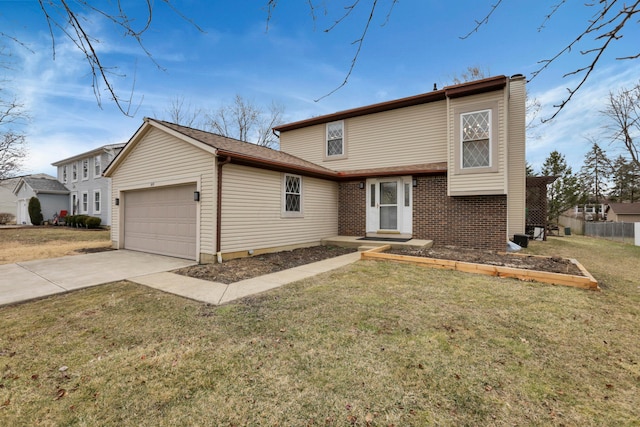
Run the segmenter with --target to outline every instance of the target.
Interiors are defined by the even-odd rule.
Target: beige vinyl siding
[[[524,78],[511,80],[509,84],[509,97],[508,101],[509,109],[508,138],[508,177],[507,181],[508,189],[508,237],[525,232],[526,224],[526,171],[525,148],[526,143],[525,116],[525,109],[526,97],[525,82]]]
[[[282,217],[283,173],[230,164],[223,167],[222,200],[222,225],[221,244],[223,253],[235,252],[319,242],[323,238],[329,237],[337,234],[338,226],[338,183],[302,176],[302,191],[303,217]]]
[[[397,166],[446,161],[447,156],[446,145],[446,101],[439,101],[420,105],[352,118],[344,120],[344,127],[346,159],[325,160],[324,153],[326,141],[325,124],[317,125],[280,133],[280,150],[334,170],[352,170],[374,168],[382,166]]]
[[[119,241],[121,234],[120,226],[121,222],[119,216],[122,206],[115,206],[115,198],[120,197],[120,191],[150,188],[194,182],[200,184],[201,199],[199,207],[200,223],[199,233],[200,245],[200,253],[215,255],[215,204],[216,200],[215,173],[215,156],[186,142],[152,127],[147,133],[141,136],[139,140],[131,142],[136,144],[112,175],[112,193],[111,202],[113,207],[112,220],[112,238],[115,247],[123,247]]]
[[[506,151],[505,146],[506,142],[505,123],[505,101],[503,97],[504,91],[495,91],[489,93],[461,98],[449,99],[449,114],[448,121],[449,125],[448,142],[448,190],[450,196],[463,195],[487,195],[506,194]],[[455,109],[473,106],[480,110],[487,108],[487,103],[498,103],[498,111],[491,114],[498,114],[498,129],[492,129],[492,137],[497,139],[497,154],[498,172],[456,174],[454,165],[459,159],[455,159],[455,144],[459,143],[459,138],[455,135],[460,132],[455,127]]]

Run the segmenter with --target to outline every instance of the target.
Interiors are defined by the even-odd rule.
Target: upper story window
[[[88,179],[88,178],[89,172],[88,174],[89,167],[89,163],[88,159],[84,159],[82,162],[82,179]]]
[[[302,180],[301,176],[288,174],[284,174],[284,184],[283,182],[284,189],[283,208],[284,214],[298,216],[295,214],[302,214]]]
[[[344,121],[338,121],[336,122],[327,123],[326,128],[326,147],[325,154],[326,158],[345,157],[344,125]]]
[[[63,183],[67,183],[67,167],[65,164],[62,168],[62,181]]]
[[[462,164],[462,168],[482,168],[491,167],[491,110],[486,110],[461,114],[461,123]]]
[[[77,181],[78,178],[77,163],[74,162],[72,165],[72,179],[73,181]]]
[[[94,158],[94,177],[96,178],[100,177],[102,172],[101,161],[101,157],[102,156],[98,155]]]

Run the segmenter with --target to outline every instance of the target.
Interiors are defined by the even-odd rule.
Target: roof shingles
[[[374,176],[383,174],[394,175],[446,173],[447,169],[447,162],[375,168],[358,170],[336,171],[316,164],[284,152],[242,141],[160,120],[147,118],[146,120],[172,130],[215,149],[217,154],[222,157],[231,157],[234,163],[263,167],[276,170],[296,172],[335,180],[364,178],[368,176]]]

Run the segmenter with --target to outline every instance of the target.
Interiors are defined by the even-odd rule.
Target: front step
[[[377,248],[384,245],[363,245],[358,247],[358,251],[361,252],[362,252]]]
[[[358,248],[358,249],[366,247],[369,249],[385,245],[389,245],[395,249],[427,249],[433,246],[433,240],[412,239],[406,242],[398,242],[367,240],[368,241],[359,240],[360,237],[356,236],[335,236],[330,238],[324,239],[321,241],[321,245],[354,248]]]

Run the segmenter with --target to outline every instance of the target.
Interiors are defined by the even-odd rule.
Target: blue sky
[[[350,1],[326,1],[328,12],[318,7],[315,22],[306,1],[280,0],[267,27],[266,0],[220,1],[175,0],[175,7],[204,30],[200,31],[156,0],[152,24],[142,40],[162,70],[129,38],[94,14],[88,14],[84,22],[99,41],[98,50],[105,64],[124,77],[114,77],[113,81],[122,96],[127,96],[135,83],[133,101],[139,106],[134,118],[123,116],[104,93],[100,109],[92,92],[90,75],[82,54],[56,31],[56,55],[53,61],[51,38],[43,14],[35,0],[0,0],[0,30],[18,37],[29,49],[25,49],[4,38],[0,44],[11,50],[10,67],[0,71],[6,90],[13,90],[32,116],[26,128],[30,152],[24,166],[24,173],[56,173],[51,163],[103,145],[127,141],[141,124],[143,116],[166,118],[171,99],[182,97],[190,105],[212,111],[231,102],[236,93],[264,107],[273,101],[284,106],[286,122],[431,91],[434,83],[441,87],[473,65],[492,75],[525,74],[529,79],[541,60],[551,57],[581,32],[593,11],[581,2],[568,2],[538,31],[556,1],[529,2],[505,0],[485,26],[466,40],[459,39],[475,27],[475,20],[483,18],[495,1],[473,0],[450,1],[404,0],[397,3],[387,21],[390,0],[381,0],[349,83],[330,96],[314,101],[336,88],[344,80],[356,48],[351,42],[359,38],[371,1],[361,0],[360,9],[329,33],[324,32],[341,13],[341,6]],[[612,157],[622,152],[604,136],[602,111],[608,92],[640,81],[640,60],[615,61],[615,57],[637,54],[640,26],[636,23],[624,30],[624,37],[614,43],[591,78],[565,110],[551,123],[539,126],[527,143],[527,159],[537,170],[551,151],[559,150],[576,171],[581,166],[591,138],[596,138]],[[528,84],[529,95],[542,103],[541,117],[547,117],[575,79],[561,76],[587,63],[579,51],[591,46],[583,43]],[[141,0],[124,0],[123,5],[132,18],[144,19]]]

